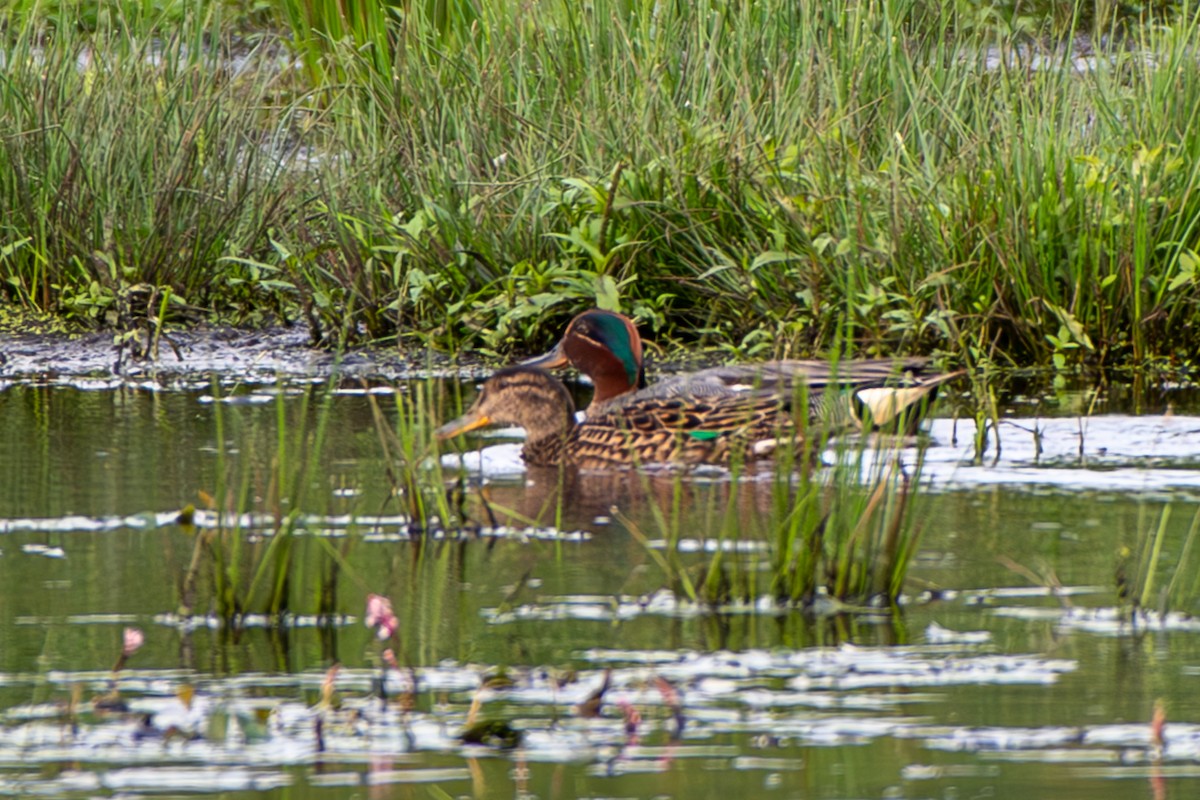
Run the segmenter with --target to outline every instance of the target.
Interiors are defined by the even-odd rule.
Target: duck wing
[[[619,465],[665,463],[700,464],[727,464],[737,452],[749,460],[762,457],[764,451],[753,449],[753,443],[765,439],[776,440],[795,431],[791,398],[777,393],[722,394],[706,397],[701,393],[660,397],[646,397],[589,417],[573,431],[570,445],[574,462],[586,468],[601,468]]]

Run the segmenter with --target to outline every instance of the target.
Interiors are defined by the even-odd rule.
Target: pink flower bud
[[[368,594],[364,621],[367,627],[376,629],[378,638],[382,640],[390,638],[398,630],[399,622],[394,613],[389,599],[383,596],[375,594]]]
[[[126,658],[133,655],[144,644],[144,634],[140,629],[134,628],[125,628],[123,632],[123,640],[122,655]]]

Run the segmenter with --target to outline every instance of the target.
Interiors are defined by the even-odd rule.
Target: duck
[[[698,397],[685,395],[631,397],[621,404],[608,406],[578,421],[571,395],[563,383],[544,369],[519,364],[498,370],[483,383],[473,404],[464,415],[439,427],[434,433],[440,441],[492,425],[520,426],[527,432],[521,455],[529,467],[575,467],[591,471],[654,464],[696,465],[703,464],[728,465],[734,461],[751,462],[773,456],[781,443],[800,449],[803,445],[803,425],[794,413],[792,398],[776,393]]]
[[[928,358],[843,360],[839,362],[794,359],[721,366],[669,377],[647,386],[642,355],[642,342],[633,321],[620,313],[592,308],[573,317],[559,342],[547,353],[521,362],[525,366],[552,369],[573,366],[590,378],[595,392],[584,413],[589,417],[618,409],[625,404],[675,397],[710,400],[767,393],[790,395],[802,389],[821,405],[812,411],[862,430],[893,429],[905,433],[914,433],[939,386],[966,373],[962,370],[945,373],[933,373]]]

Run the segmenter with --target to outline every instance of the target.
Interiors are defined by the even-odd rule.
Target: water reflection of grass
[[[289,426],[282,389],[276,396],[278,438],[265,475],[260,469],[253,438],[245,438],[236,445],[240,454],[235,467],[228,451],[229,444],[219,382],[213,381],[215,433],[216,482],[211,493],[201,490],[217,515],[214,529],[197,533],[195,548],[181,587],[181,606],[186,616],[197,606],[198,579],[202,569],[210,576],[211,595],[208,604],[227,624],[247,613],[263,613],[275,618],[291,607],[295,536],[302,514],[306,511],[312,471],[320,462],[329,403],[324,403],[315,428],[307,428],[307,407],[313,393],[305,391],[299,425]],[[245,531],[245,521],[265,518],[272,520],[267,530]]]
[[[775,463],[736,466],[730,471],[680,473],[628,470],[606,475],[529,469],[516,507],[510,508],[468,488],[463,476],[444,475],[429,433],[437,388],[427,381],[396,392],[396,415],[385,412],[370,394],[369,439],[379,449],[387,493],[370,508],[357,508],[328,535],[322,528],[330,518],[330,487],[324,473],[333,388],[277,391],[270,437],[245,435],[214,384],[214,485],[201,488],[206,510],[181,582],[181,605],[186,615],[207,610],[235,628],[251,613],[278,625],[290,614],[336,615],[340,586],[349,579],[356,594],[395,589],[368,582],[354,565],[368,528],[354,518],[388,520],[401,530],[371,529],[371,534],[404,534],[401,548],[413,571],[405,585],[421,588],[408,607],[429,612],[415,664],[440,646],[432,634],[443,617],[436,605],[448,599],[428,588],[467,581],[463,575],[447,580],[467,562],[460,551],[479,533],[504,535],[513,527],[546,530],[561,545],[565,526],[617,512],[619,521],[646,545],[653,534],[665,542],[648,550],[679,595],[710,604],[755,602],[763,598],[806,608],[824,602],[855,604],[873,600],[891,603],[898,596],[919,535],[912,513],[913,491],[920,474],[901,464],[911,451],[894,448],[895,439],[866,437],[842,442],[832,449],[833,466],[814,466],[825,440],[814,437],[800,453],[785,452]],[[700,563],[681,552],[684,540],[696,537],[716,545]],[[530,573],[510,575],[519,593]]]
[[[1196,541],[1200,532],[1200,510],[1193,512],[1192,519],[1182,543],[1171,548],[1168,542],[1172,527],[1170,523],[1174,506],[1170,503],[1163,505],[1156,521],[1149,515],[1144,505],[1139,506],[1138,521],[1133,543],[1119,547],[1115,575],[1118,602],[1123,611],[1137,626],[1142,612],[1155,612],[1164,620],[1170,610],[1191,609],[1200,595],[1200,570],[1197,563],[1200,553],[1195,552]]]

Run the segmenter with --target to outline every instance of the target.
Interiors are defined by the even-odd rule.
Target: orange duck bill
[[[462,416],[443,425],[436,429],[435,436],[438,440],[449,439],[465,433],[489,426],[493,421],[490,417],[472,410]]]

